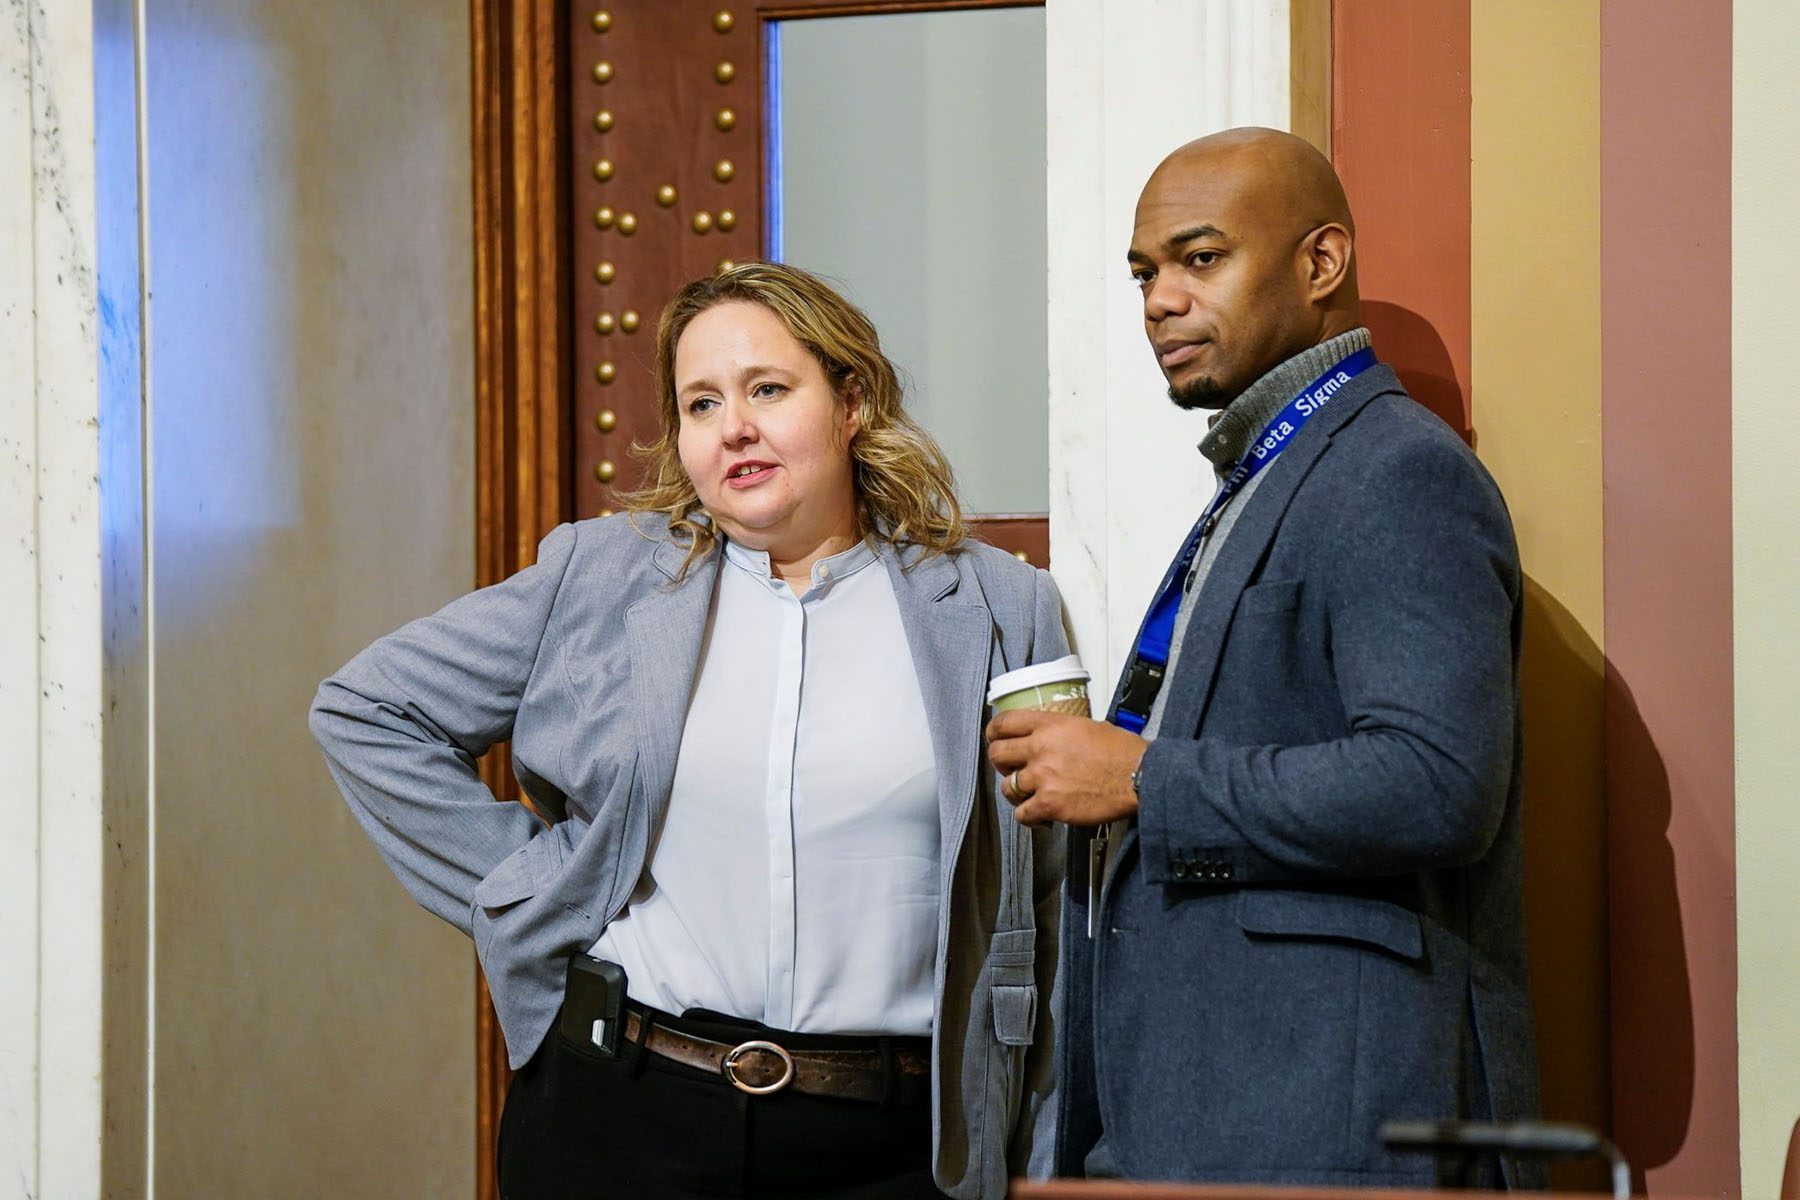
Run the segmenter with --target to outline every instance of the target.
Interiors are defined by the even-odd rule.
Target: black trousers
[[[502,1200],[695,1200],[702,1197],[755,1197],[770,1200],[942,1200],[931,1176],[931,1107],[929,1098],[884,1104],[803,1095],[790,1089],[770,1096],[746,1095],[720,1078],[625,1045],[618,1059],[605,1059],[553,1030],[535,1055],[513,1078],[507,1096],[499,1134],[498,1165]],[[665,1023],[716,1041],[740,1041],[763,1035],[790,1048],[840,1046],[847,1040],[786,1035],[737,1021],[683,1018]]]

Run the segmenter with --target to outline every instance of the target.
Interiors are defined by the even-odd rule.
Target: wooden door
[[[572,265],[573,441],[571,446],[575,510],[584,517],[613,509],[618,489],[637,481],[629,446],[654,436],[657,422],[651,375],[655,321],[660,308],[680,286],[727,263],[766,255],[768,197],[765,78],[770,23],[775,20],[981,7],[1019,7],[1017,1],[940,3],[803,0],[741,5],[715,0],[645,0],[569,12]],[[1048,551],[1046,514],[975,514],[978,535],[1043,565]]]

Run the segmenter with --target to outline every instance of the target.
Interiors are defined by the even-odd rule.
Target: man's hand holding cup
[[[1026,826],[1056,822],[1089,827],[1135,813],[1138,799],[1130,779],[1149,743],[1137,735],[1088,717],[1087,674],[1075,655],[1001,675],[990,683],[989,698],[994,714],[987,727],[990,762],[1003,777],[1002,792],[1015,806],[1015,818]]]

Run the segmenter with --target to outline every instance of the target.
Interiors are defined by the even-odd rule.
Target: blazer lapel
[[[684,552],[666,540],[658,546],[652,561],[671,582],[631,605],[626,613],[634,707],[638,722],[638,776],[651,807],[652,829],[657,827],[667,804],[718,571],[720,555],[716,548],[693,566],[685,577],[675,580]]]
[[[1197,729],[1215,684],[1222,646],[1239,598],[1268,549],[1293,498],[1318,459],[1329,449],[1331,436],[1374,397],[1399,386],[1389,367],[1378,365],[1371,368],[1314,419],[1268,469],[1269,473],[1248,500],[1203,582],[1181,644],[1177,668],[1164,684],[1171,689],[1163,716],[1163,726],[1172,729]]]
[[[884,547],[883,560],[889,571],[923,698],[936,761],[942,838],[941,858],[947,883],[973,808],[983,712],[993,630],[991,615],[979,596],[972,601],[961,596],[962,581],[954,564],[942,556],[925,557],[914,547]]]

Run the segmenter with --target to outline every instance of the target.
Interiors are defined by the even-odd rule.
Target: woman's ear
[[[855,374],[851,373],[846,376],[839,392],[845,406],[845,431],[846,443],[854,439],[861,428],[861,407],[864,395],[862,384]]]

